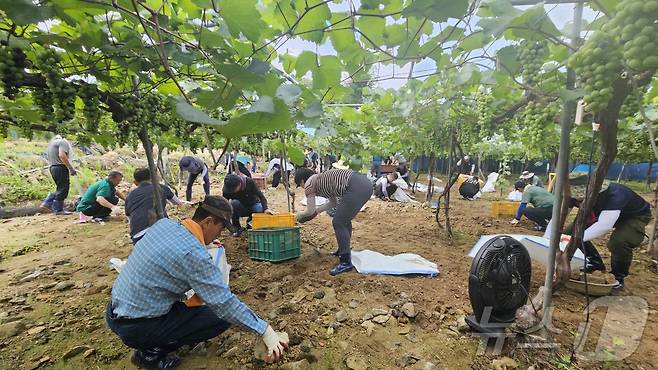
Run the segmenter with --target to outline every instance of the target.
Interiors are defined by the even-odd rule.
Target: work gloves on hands
[[[265,332],[262,336],[262,340],[267,348],[267,355],[265,359],[266,363],[278,362],[282,358],[284,349],[288,347],[288,339],[282,338],[274,331],[270,325],[268,325]]]

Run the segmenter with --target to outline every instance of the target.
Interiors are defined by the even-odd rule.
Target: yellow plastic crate
[[[253,229],[269,228],[276,227],[295,227],[295,218],[294,214],[285,212],[273,215],[262,213],[258,213],[252,214],[252,225]]]
[[[521,202],[507,201],[493,201],[492,204],[492,216],[495,217],[511,216],[515,216],[519,206]]]

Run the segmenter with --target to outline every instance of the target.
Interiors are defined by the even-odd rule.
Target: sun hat
[[[519,177],[521,179],[529,179],[533,177],[534,177],[535,174],[532,172],[527,171],[523,171]]]

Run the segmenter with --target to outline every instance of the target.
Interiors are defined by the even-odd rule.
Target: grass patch
[[[26,179],[16,175],[4,175],[0,177],[0,199],[7,204],[13,204],[30,201],[39,200],[45,198],[50,191],[55,187],[52,181],[41,181],[31,182]]]

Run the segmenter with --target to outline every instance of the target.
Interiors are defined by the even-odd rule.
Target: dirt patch
[[[468,272],[472,260],[465,255],[480,235],[498,233],[532,233],[527,226],[511,227],[506,220],[490,218],[490,199],[470,202],[458,199],[451,205],[456,239],[449,243],[436,225],[431,211],[420,206],[371,200],[354,222],[353,249],[374,249],[388,255],[411,251],[439,264],[440,277],[420,277],[364,276],[352,272],[331,278],[328,271],[337,261],[330,253],[337,248],[329,216],[322,215],[302,227],[302,257],[278,264],[253,261],[248,258],[246,236],[240,238],[224,237],[229,262],[233,267],[231,274],[231,289],[277,330],[286,331],[290,336],[292,345],[285,362],[308,361],[313,369],[335,369],[356,368],[365,364],[369,369],[410,368],[431,368],[430,362],[440,369],[474,368],[487,370],[499,356],[477,353],[480,342],[476,336],[458,330],[460,317],[471,312],[468,296]],[[0,264],[0,321],[21,321],[23,328],[17,333],[0,339],[0,364],[12,364],[19,369],[44,368],[130,368],[130,351],[104,326],[103,313],[115,275],[108,267],[109,257],[127,258],[132,247],[128,237],[128,226],[121,218],[102,224],[73,225],[74,216],[41,215],[0,222],[1,248],[6,257]],[[560,331],[553,336],[558,346],[552,349],[522,349],[525,339],[511,337],[503,348],[503,355],[513,358],[521,368],[562,368],[573,345],[578,326],[584,319],[585,298],[581,295],[565,290],[556,293],[553,325]],[[629,293],[648,301],[648,320],[637,349],[630,357],[618,362],[580,363],[580,367],[654,369],[657,338],[656,312],[658,276],[650,271],[651,263],[643,253],[637,253],[627,285]],[[181,369],[222,368],[262,368],[263,364],[252,358],[255,335],[233,329],[196,348],[181,351],[185,356]],[[586,348],[594,348],[605,311],[598,310],[592,317],[594,327]],[[265,192],[276,210],[285,211],[285,193],[279,189]],[[544,269],[533,262],[533,293],[543,283]],[[170,209],[170,217],[180,218],[190,215],[190,208]],[[401,303],[413,303],[415,318],[400,312]],[[25,253],[13,255],[15,251],[27,246]]]

